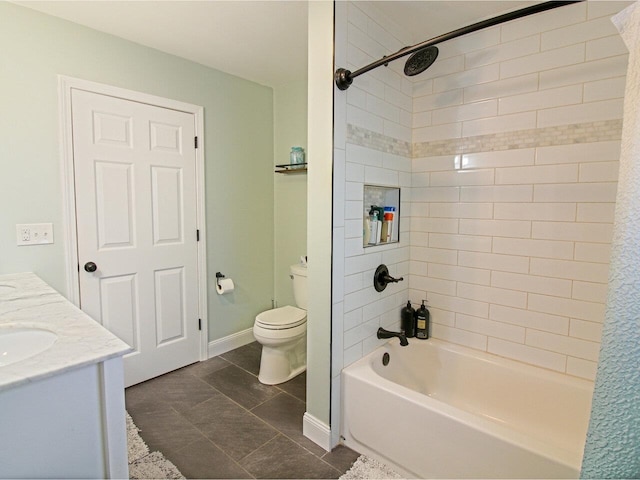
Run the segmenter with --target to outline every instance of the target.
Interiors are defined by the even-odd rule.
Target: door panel
[[[72,95],[73,139],[79,265],[94,261],[98,267],[93,273],[80,269],[80,297],[82,309],[134,348],[135,352],[125,357],[125,384],[131,385],[199,360],[197,249],[196,236],[196,156],[193,141],[195,134],[195,115],[188,113],[74,89]]]
[[[95,144],[107,145],[133,148],[131,129],[133,119],[131,117],[112,114],[97,111],[93,111],[93,131]]]
[[[127,343],[136,350],[138,350],[137,331],[137,309],[136,305],[137,299],[136,275],[122,275],[113,277],[105,278],[100,278],[100,294],[102,307],[101,312],[102,325]]]
[[[152,167],[153,220],[154,232],[154,245],[165,243],[179,243],[183,241],[182,208],[182,189],[183,185],[181,169],[164,167]]]
[[[183,317],[184,291],[183,268],[174,268],[155,272],[156,321],[157,345],[159,346],[171,341],[179,340],[184,337],[184,329],[185,318]]]
[[[180,125],[170,125],[151,122],[150,125],[150,137],[151,141],[150,148],[153,151],[160,151],[177,153],[181,153],[182,151],[181,147],[182,133]]]
[[[98,249],[128,246],[133,246],[133,233],[134,223],[133,200],[132,164],[96,161],[95,166],[96,199],[97,205],[96,211],[98,232]]]

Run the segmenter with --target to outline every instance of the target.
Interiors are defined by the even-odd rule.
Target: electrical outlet
[[[42,223],[40,224],[17,224],[16,226],[17,246],[31,245],[36,245],[49,244],[53,243],[53,227],[52,223]]]

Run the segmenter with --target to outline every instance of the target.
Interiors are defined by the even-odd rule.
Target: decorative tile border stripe
[[[617,140],[621,140],[622,120],[618,119],[524,130],[469,137],[418,143],[413,144],[349,124],[347,126],[347,140],[351,143],[387,153],[406,157],[417,158],[466,153],[498,151],[570,144]]]
[[[412,151],[412,143],[397,139],[350,124],[347,124],[347,138],[348,142],[354,144],[362,146],[387,153],[410,158]]]
[[[613,120],[574,124],[524,130],[445,140],[413,144],[413,158],[479,152],[499,151],[569,144],[617,140],[621,140],[622,120]]]

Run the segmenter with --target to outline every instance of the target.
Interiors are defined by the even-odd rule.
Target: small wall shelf
[[[367,248],[395,243],[399,243],[400,239],[400,219],[401,215],[400,208],[400,195],[401,191],[399,187],[394,187],[379,185],[371,185],[365,184],[363,191],[363,201],[365,221],[363,225],[363,247]],[[368,236],[364,233],[367,215],[372,205],[380,209],[387,207],[394,207],[395,211],[393,217],[392,229],[390,237],[385,241],[378,240],[373,242],[369,241],[365,242]],[[380,235],[379,229],[376,234]]]
[[[278,173],[288,174],[307,173],[307,163],[302,163],[300,164],[288,164],[276,165],[276,168],[275,172]]]

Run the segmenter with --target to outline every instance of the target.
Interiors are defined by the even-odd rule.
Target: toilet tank
[[[307,267],[297,264],[290,266],[290,276],[293,282],[293,292],[295,301],[297,306],[305,310],[307,309],[308,290],[307,287]]]

